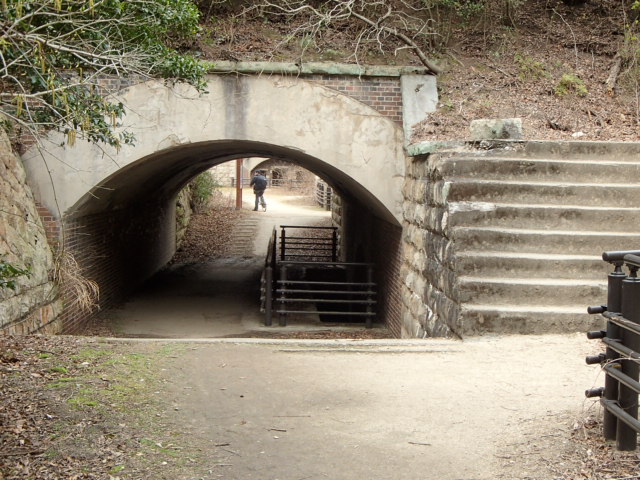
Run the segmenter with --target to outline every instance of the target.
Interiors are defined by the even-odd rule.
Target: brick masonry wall
[[[162,203],[151,202],[141,205],[136,205],[129,209],[82,217],[65,223],[65,239],[66,247],[74,256],[80,267],[80,274],[100,285],[100,293],[98,303],[100,309],[112,307],[124,299],[124,297],[169,261],[175,247],[175,203],[168,202]],[[77,333],[83,329],[90,315],[76,304],[67,303],[61,318],[64,333]],[[65,289],[67,293],[71,287],[67,285]],[[171,230],[167,236],[167,229]]]
[[[316,75],[302,75],[301,77],[318,83],[370,106],[383,115],[388,117],[402,126],[402,94],[399,76],[391,77],[381,77],[342,75],[314,74]],[[144,78],[135,76],[129,77],[103,76],[98,82],[105,91],[112,92],[120,90],[144,81]]]
[[[379,319],[383,320],[390,331],[398,338],[403,337],[402,322],[403,303],[402,298],[402,285],[400,274],[403,261],[402,240],[402,229],[379,219],[374,219],[374,232],[372,236],[373,244],[373,252],[377,252],[375,274],[378,294],[377,299],[378,303],[377,308]]]
[[[374,273],[374,280],[377,285],[377,322],[382,323],[399,339],[403,336],[402,327],[402,285],[400,273],[403,262],[402,241],[402,228],[372,216],[366,208],[355,203],[348,203],[334,192],[332,207],[332,223],[339,227],[339,236],[341,256],[340,261],[374,262],[375,266]]]
[[[316,81],[326,87],[330,88],[355,99],[373,108],[383,115],[388,117],[398,124],[402,125],[402,95],[400,81],[400,77],[364,77],[329,75],[314,75],[306,78]]]

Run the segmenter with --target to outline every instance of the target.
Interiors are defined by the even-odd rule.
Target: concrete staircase
[[[255,239],[258,228],[258,218],[254,215],[247,214],[241,217],[234,226],[225,254],[230,257],[249,257],[253,256],[254,244]]]
[[[527,147],[433,156],[441,183],[436,190],[441,192],[446,210],[442,229],[454,246],[456,286],[453,291],[461,308],[461,334],[470,335],[484,332],[533,333],[580,331],[602,323],[600,318],[586,314],[587,305],[606,303],[606,275],[612,269],[600,259],[604,250],[640,249],[640,149],[621,149],[616,158],[603,159],[597,150],[568,145],[560,152],[534,144]]]

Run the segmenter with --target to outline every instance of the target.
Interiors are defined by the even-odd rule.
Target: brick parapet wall
[[[350,97],[372,108],[402,126],[403,115],[402,102],[401,76],[367,76],[324,74],[300,74],[300,78],[312,81]],[[99,79],[98,83],[105,92],[113,92],[144,82],[145,78],[141,76],[124,77],[105,75]]]
[[[402,94],[400,82],[400,77],[363,77],[340,75],[311,75],[304,78],[315,81],[328,88],[332,89],[361,102],[373,108],[380,113],[401,125],[402,123]]]

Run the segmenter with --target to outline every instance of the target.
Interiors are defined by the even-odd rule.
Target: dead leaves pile
[[[615,444],[605,442],[602,435],[602,426],[601,422],[602,411],[595,417],[590,417],[574,424],[572,437],[576,444],[574,454],[579,457],[579,462],[576,468],[571,472],[566,473],[562,480],[625,480],[640,479],[640,452],[622,452],[616,450]]]
[[[21,337],[5,336],[0,339],[0,480],[25,479],[112,479],[110,472],[117,463],[117,457],[121,456],[123,446],[115,445],[101,429],[105,421],[97,412],[72,410],[67,407],[64,389],[57,391],[53,386],[75,376],[77,372],[87,366],[72,358],[78,344],[77,339],[62,337],[28,336]]]
[[[171,262],[179,263],[220,257],[224,255],[229,244],[234,225],[245,212],[229,207],[216,206],[204,212],[193,214],[184,239],[180,247]]]
[[[166,477],[158,471],[168,472],[172,467],[154,446],[168,437],[159,421],[162,415],[155,410],[155,400],[145,392],[155,384],[157,369],[148,369],[146,381],[138,388],[130,387],[141,378],[145,364],[156,365],[161,359],[152,350],[148,352],[118,344],[106,344],[86,337],[34,336],[0,336],[0,480],[108,480],[162,478],[177,478],[174,470]]]

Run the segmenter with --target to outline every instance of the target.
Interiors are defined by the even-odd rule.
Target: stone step
[[[248,256],[252,255],[254,247],[254,242],[258,225],[257,219],[245,216],[239,222],[234,225],[231,236],[227,249],[225,253],[228,256],[237,257]]]
[[[451,202],[449,206],[448,227],[469,225],[517,228],[579,229],[592,230],[596,228],[603,228],[607,225],[624,225],[626,230],[630,232],[640,232],[640,208],[630,207],[604,207],[584,205],[534,205],[479,202]]]
[[[589,304],[599,304],[606,301],[607,295],[607,279],[601,280],[542,278],[516,278],[482,277],[460,276],[459,281],[459,300],[464,303],[485,304],[511,304],[516,305],[523,301],[529,304],[544,306],[551,305],[578,305],[583,304],[585,309]]]
[[[450,233],[451,237],[456,243],[458,250],[493,251],[564,254],[577,255],[601,255],[603,251],[618,250],[633,250],[640,249],[640,234],[610,231],[581,231],[530,229],[517,229],[493,227],[454,227]]]
[[[602,142],[580,141],[557,142],[539,141],[526,142],[522,155],[538,158],[556,158],[593,159],[598,160],[615,155],[617,160],[621,160],[640,161],[640,145],[636,142]]]
[[[515,306],[503,305],[465,304],[462,309],[461,316],[461,324],[456,333],[462,336],[467,336],[498,332],[506,334],[536,334],[577,332],[583,335],[587,330],[596,330],[605,328],[605,321],[601,315],[590,315],[586,313],[586,306],[580,305],[557,305],[545,306],[522,304]]]
[[[625,179],[632,178],[640,178],[640,163],[637,159],[627,161],[623,159],[614,161],[594,160],[546,159],[537,159],[517,157],[493,157],[464,156],[460,157],[439,159],[434,166],[445,178],[461,177],[490,180],[502,180],[517,179],[521,181],[561,181],[574,182],[578,180],[582,182],[598,183],[602,182],[611,183],[619,183]]]
[[[459,178],[446,181],[440,181],[431,187],[432,197],[430,201],[434,204],[444,204],[448,202],[458,202],[462,201],[475,202],[562,205],[596,205],[602,207],[637,207],[637,198],[640,198],[640,184],[636,183],[605,184],[593,183],[531,182],[478,180],[466,178]]]
[[[604,281],[613,269],[611,265],[603,261],[600,255],[576,255],[491,251],[464,251],[456,253],[456,272],[460,275],[511,278],[517,277],[538,278],[558,278],[562,279],[579,278]]]

